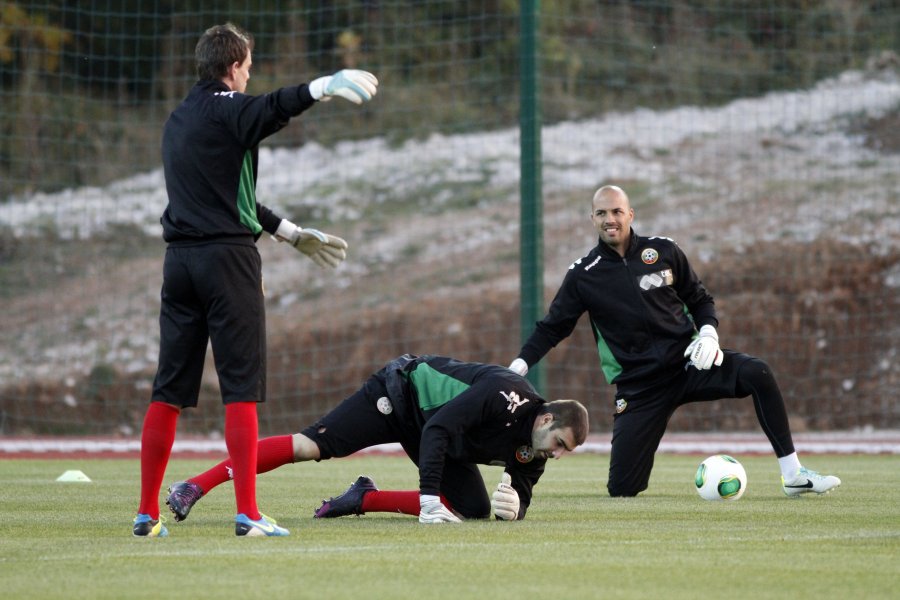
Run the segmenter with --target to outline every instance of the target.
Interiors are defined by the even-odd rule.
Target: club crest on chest
[[[647,248],[642,251],[641,256],[642,261],[646,264],[651,265],[657,262],[659,255],[658,251],[652,248]]]

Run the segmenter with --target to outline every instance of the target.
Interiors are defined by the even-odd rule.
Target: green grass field
[[[0,460],[0,588],[3,598],[416,598],[643,598],[896,598],[900,584],[900,462],[896,456],[808,456],[808,466],[840,475],[844,485],[829,496],[788,499],[781,492],[773,457],[739,457],[748,471],[749,485],[745,497],[734,503],[703,502],[693,490],[693,474],[702,457],[659,455],[649,490],[634,499],[609,499],[604,490],[608,456],[581,454],[550,463],[525,522],[476,521],[455,525],[423,526],[410,516],[382,514],[318,521],[310,517],[322,498],[340,493],[360,473],[369,474],[382,489],[416,489],[418,472],[406,458],[373,456],[287,466],[259,477],[260,507],[292,531],[290,538],[237,539],[233,532],[233,493],[229,483],[202,499],[185,523],[168,522],[168,539],[138,539],[131,537],[131,523],[138,501],[138,464],[136,460]],[[184,478],[210,465],[212,461],[172,460],[166,483]],[[59,483],[54,480],[67,469],[82,469],[92,483]],[[492,487],[501,470],[484,468],[485,479]]]

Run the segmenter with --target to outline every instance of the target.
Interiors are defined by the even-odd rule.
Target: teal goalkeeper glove
[[[328,101],[333,96],[339,96],[358,105],[368,101],[377,93],[378,80],[374,75],[366,71],[350,69],[344,69],[332,75],[318,78],[309,83],[309,90],[311,95],[315,100]]]

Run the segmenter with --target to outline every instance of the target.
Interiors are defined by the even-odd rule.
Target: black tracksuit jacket
[[[255,190],[258,164],[258,143],[283,128],[292,117],[300,114],[315,103],[306,84],[282,88],[260,96],[254,96],[233,92],[221,81],[200,80],[196,83],[182,103],[174,110],[165,124],[162,142],[162,157],[169,203],[161,219],[164,240],[172,245],[181,245],[222,241],[252,245],[263,231],[274,233],[282,219],[256,200]]]
[[[684,253],[671,239],[663,237],[640,237],[632,230],[629,248],[624,258],[602,241],[585,256],[572,264],[547,312],[518,354],[529,365],[536,364],[551,348],[570,335],[583,312],[588,313],[604,374],[608,382],[616,385],[620,393],[635,393],[671,379],[685,364],[684,351],[700,327],[707,324],[718,326],[713,299],[691,267]]]
[[[387,365],[384,372],[387,390],[400,417],[415,431],[421,431],[418,461],[421,493],[439,495],[444,463],[447,458],[466,463],[501,466],[510,474],[512,487],[517,491],[520,501],[519,518],[523,518],[532,498],[532,489],[544,471],[546,459],[535,457],[531,447],[533,426],[545,403],[528,381],[503,366],[459,361],[449,357],[426,355],[420,356],[402,355]]]

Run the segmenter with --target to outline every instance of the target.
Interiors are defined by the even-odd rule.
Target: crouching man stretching
[[[575,400],[544,401],[527,380],[502,366],[468,362],[440,356],[402,355],[386,365],[329,413],[299,433],[262,439],[258,447],[257,473],[263,473],[288,463],[348,456],[360,450],[385,443],[399,443],[419,469],[419,491],[380,491],[369,477],[360,476],[345,493],[324,502],[314,515],[319,519],[371,512],[397,512],[418,516],[420,523],[440,523],[489,517],[492,511],[499,520],[523,519],[531,501],[533,488],[543,473],[547,459],[556,458],[584,443],[589,429],[587,409]],[[213,488],[229,480],[232,461],[226,460],[200,475],[172,485],[166,502],[179,522],[185,519],[196,502]],[[505,467],[502,481],[489,497],[478,464]]]

